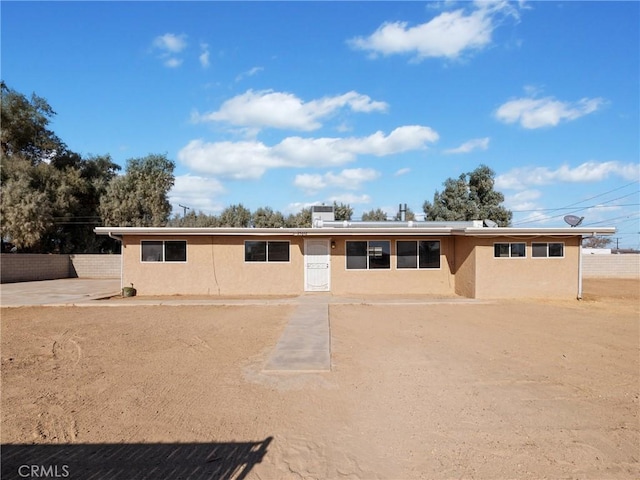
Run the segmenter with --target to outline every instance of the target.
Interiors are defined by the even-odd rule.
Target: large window
[[[397,269],[423,269],[440,268],[440,241],[397,241],[396,245]]]
[[[494,243],[494,257],[499,258],[521,258],[526,257],[526,243]]]
[[[245,241],[245,262],[289,262],[290,258],[290,243],[287,241]]]
[[[390,241],[346,241],[346,269],[390,269]]]
[[[186,262],[187,247],[186,249],[187,241],[141,241],[141,262]]]
[[[560,257],[564,257],[564,243],[532,243],[532,257],[537,258]]]

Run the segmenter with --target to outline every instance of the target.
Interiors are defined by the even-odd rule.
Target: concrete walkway
[[[264,372],[314,372],[331,370],[331,352],[329,314],[328,315],[329,305],[326,298],[320,298],[316,297],[299,305],[292,314],[286,327],[264,368]]]

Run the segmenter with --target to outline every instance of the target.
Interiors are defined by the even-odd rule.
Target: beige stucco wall
[[[539,237],[534,239],[489,239],[477,238],[475,250],[475,298],[521,298],[525,297],[536,298],[576,298],[578,289],[579,241],[578,237],[562,239]],[[526,258],[494,258],[494,246],[495,242],[509,242],[526,243]],[[561,242],[565,244],[563,258],[532,258],[531,251],[531,243],[552,243]]]
[[[361,241],[372,240],[371,237],[354,237],[335,239],[336,247],[331,250],[331,292],[337,295],[360,294],[409,294],[450,295],[454,293],[454,279],[452,273],[453,264],[449,264],[447,260],[452,258],[453,239],[449,237],[402,237],[398,238],[390,237],[376,237],[375,240],[388,240],[391,244],[391,268],[387,270],[383,269],[363,270],[347,270],[345,253],[346,249],[346,241]],[[440,269],[396,269],[396,240],[440,240],[441,244]]]
[[[467,237],[396,237],[374,238],[391,241],[391,268],[387,270],[346,270],[346,240],[363,241],[372,237],[354,237],[334,238],[335,246],[330,252],[331,292],[336,295],[365,294],[389,294],[460,295],[479,299],[536,297],[551,298],[575,298],[578,290],[578,238],[557,239],[541,237],[523,240],[511,239],[490,239]],[[153,237],[126,236],[123,242],[123,286],[129,286],[132,282],[140,295],[297,295],[304,292],[304,237],[270,237],[269,240],[285,240],[291,243],[289,262],[244,262],[244,240],[266,240],[266,237],[198,236],[181,237],[177,236]],[[441,264],[439,269],[396,269],[396,243],[397,239],[428,240],[441,240]],[[140,262],[140,241],[144,240],[187,240],[187,262],[181,263]],[[559,242],[565,243],[564,258],[531,258],[531,242]],[[494,242],[525,242],[527,246],[527,258],[494,258]]]
[[[177,236],[163,237],[148,237],[126,236],[123,242],[123,286],[129,286],[132,282],[140,295],[269,295],[300,294],[303,290],[303,240],[299,237],[270,237],[269,240],[285,240],[291,242],[290,263],[278,262],[268,263],[244,261],[244,237],[213,237],[197,236],[181,237]],[[187,261],[182,263],[141,262],[140,241],[144,240],[187,240]],[[261,240],[258,236],[251,240]]]
[[[475,248],[476,239],[468,237],[454,237],[453,239],[455,248],[453,261],[454,265],[453,271],[455,275],[455,292],[459,295],[474,298],[475,296],[476,273],[475,252]]]

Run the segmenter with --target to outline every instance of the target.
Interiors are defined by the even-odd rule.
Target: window
[[[245,262],[289,262],[290,258],[290,250],[288,241],[245,241]]]
[[[526,243],[494,243],[494,257],[499,258],[509,258],[526,257]]]
[[[390,269],[390,241],[346,241],[346,269]]]
[[[421,269],[440,268],[440,241],[397,241],[396,247],[397,269]]]
[[[564,257],[564,243],[532,243],[532,257],[536,258],[540,258],[557,257],[557,258]]]
[[[186,241],[141,241],[141,262],[186,262]]]

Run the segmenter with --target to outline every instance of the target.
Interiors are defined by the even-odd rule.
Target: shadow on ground
[[[265,456],[272,437],[268,437],[262,441],[254,442],[164,444],[90,444],[41,445],[7,444],[1,446],[2,466],[1,464],[1,479],[61,478],[89,480],[127,480],[136,479],[209,480],[244,479],[255,465],[261,462]]]

